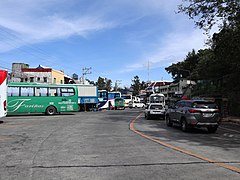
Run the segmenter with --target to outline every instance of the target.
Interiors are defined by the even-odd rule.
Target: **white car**
[[[145,118],[148,119],[155,117],[156,118],[163,118],[164,120],[165,116],[165,113],[166,111],[162,104],[156,103],[151,103],[147,105],[144,114],[145,112]]]
[[[144,108],[145,106],[145,104],[141,102],[136,101],[132,102],[134,101],[130,101],[129,104],[129,108]]]

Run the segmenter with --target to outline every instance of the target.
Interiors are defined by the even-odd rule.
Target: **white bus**
[[[115,98],[120,98],[121,96],[121,92],[113,91],[115,92],[109,92],[105,90],[98,90],[98,110],[109,109],[114,109],[115,105]]]
[[[125,101],[125,107],[129,107],[129,102],[134,100],[132,100],[132,95],[123,95],[121,96]]]
[[[165,106],[165,98],[164,94],[156,93],[152,94],[149,96],[149,103],[156,103],[161,104],[164,108]]]
[[[6,116],[6,109],[7,101],[6,103],[7,97],[7,71],[3,70],[0,70],[0,118]]]

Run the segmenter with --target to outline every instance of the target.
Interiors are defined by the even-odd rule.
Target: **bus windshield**
[[[108,99],[112,99],[116,98],[121,97],[121,96],[120,92],[108,92]]]
[[[153,96],[150,98],[150,102],[153,103],[162,103],[164,101],[164,97],[160,96]]]

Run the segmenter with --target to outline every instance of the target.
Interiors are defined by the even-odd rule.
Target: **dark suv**
[[[220,121],[220,117],[219,110],[217,106],[214,102],[210,101],[202,100],[181,100],[176,103],[173,107],[169,107],[169,108],[166,113],[166,122],[167,126],[172,126],[174,121],[174,123],[176,123],[180,124],[183,131],[187,131],[188,130],[192,127],[207,127],[208,131],[212,133],[216,132],[217,129]]]

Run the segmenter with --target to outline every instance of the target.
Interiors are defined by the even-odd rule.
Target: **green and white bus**
[[[8,88],[7,93],[8,93],[7,102],[7,115],[15,115],[23,113],[44,113],[48,115],[53,115],[57,113],[64,112],[71,112],[78,111],[78,92],[77,87],[72,86],[47,84],[33,83],[19,83],[13,82],[8,84]]]

